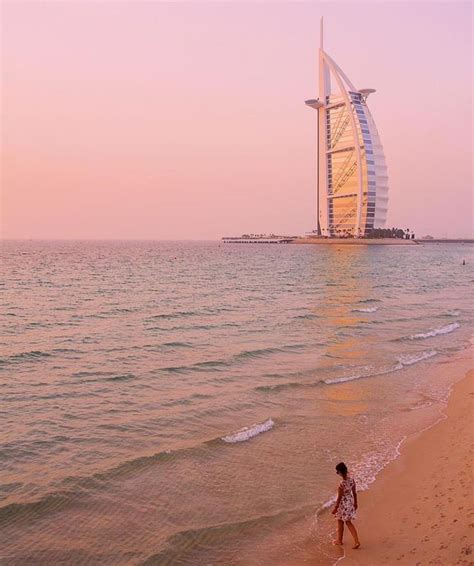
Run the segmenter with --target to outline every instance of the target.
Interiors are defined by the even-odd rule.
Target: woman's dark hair
[[[346,475],[348,471],[347,466],[342,462],[341,462],[336,465],[336,471],[344,475]]]

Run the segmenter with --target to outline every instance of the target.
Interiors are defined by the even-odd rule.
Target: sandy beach
[[[399,456],[380,472],[368,490],[359,492],[359,509],[356,524],[362,545],[359,550],[352,550],[353,540],[346,528],[343,547],[331,545],[335,534],[335,522],[328,507],[315,521],[314,510],[308,510],[305,521],[291,522],[283,527],[276,536],[270,536],[255,550],[242,553],[239,565],[250,566],[273,564],[280,566],[300,566],[310,564],[314,566],[342,565],[353,566],[406,565],[431,566],[465,565],[474,563],[474,503],[472,493],[472,427],[473,377],[471,358],[469,354],[461,360],[448,363],[443,371],[449,371],[456,381],[449,398],[448,404],[438,422],[432,426],[411,436],[402,443]]]
[[[360,507],[363,511],[357,524],[363,545],[359,551],[351,551],[350,537],[346,537],[346,557],[339,563],[349,566],[368,566],[384,564],[429,565],[449,565],[472,564],[474,560],[473,546],[474,538],[474,499],[472,494],[473,428],[472,412],[474,371],[470,370],[464,379],[455,385],[450,396],[445,418],[433,427],[407,440],[402,447],[401,456],[383,471],[369,491],[360,494]]]

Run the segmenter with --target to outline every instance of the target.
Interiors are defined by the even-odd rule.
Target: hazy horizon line
[[[21,238],[6,238],[0,237],[0,242],[12,242],[19,241],[23,242],[34,241],[38,242],[45,241],[55,242],[70,241],[100,242],[98,241],[123,242],[133,241],[140,242],[222,242],[220,241],[226,237],[210,238],[203,238],[193,239],[187,238],[183,239],[171,238],[124,238],[112,237],[108,238],[88,237],[67,238],[53,237],[52,238],[48,237],[41,238],[33,237],[29,238],[25,237]],[[433,239],[437,241],[470,241],[474,242],[474,235],[469,237],[462,236],[440,237],[432,236]],[[432,240],[421,237],[414,240],[418,241],[422,240],[428,242]],[[369,238],[353,238],[356,239],[365,239],[370,240]],[[305,237],[303,236],[290,236],[293,237]],[[327,238],[334,240],[338,238]],[[277,234],[273,234],[276,236],[281,236]],[[269,236],[268,234],[264,234],[265,236]]]

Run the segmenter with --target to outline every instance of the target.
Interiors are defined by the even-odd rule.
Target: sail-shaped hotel
[[[388,201],[388,177],[384,154],[377,128],[367,105],[367,97],[376,90],[368,88],[357,89],[337,64],[323,49],[323,23],[321,18],[321,33],[319,55],[319,99],[306,100],[306,104],[317,111],[318,148],[317,199],[317,235],[333,237],[344,236],[362,237],[375,228],[383,228],[386,220]]]

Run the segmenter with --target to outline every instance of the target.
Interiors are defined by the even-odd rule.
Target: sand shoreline
[[[338,561],[341,566],[369,566],[383,564],[420,565],[465,565],[473,563],[474,511],[472,491],[472,412],[474,371],[470,370],[460,382],[454,384],[444,415],[436,424],[410,437],[402,444],[400,456],[381,471],[373,485],[365,492],[360,493],[360,511],[357,523],[363,547],[358,551],[351,550],[350,537],[347,537],[345,554]]]

